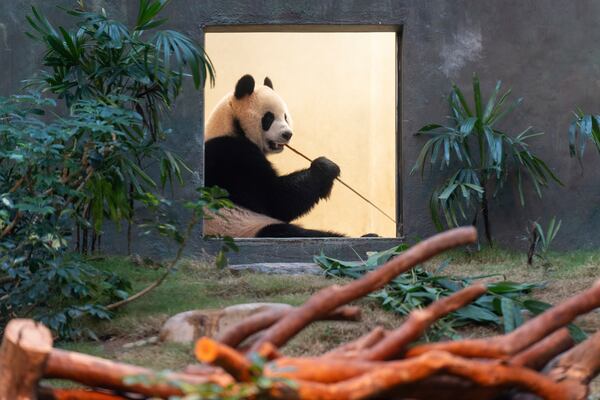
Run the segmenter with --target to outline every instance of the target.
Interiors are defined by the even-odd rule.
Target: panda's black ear
[[[246,74],[237,82],[235,89],[234,96],[235,94],[236,99],[240,99],[248,95],[252,94],[254,90],[255,84],[254,78],[250,75]]]
[[[265,77],[264,81],[264,85],[272,89],[274,89],[273,84],[270,78],[269,77]]]

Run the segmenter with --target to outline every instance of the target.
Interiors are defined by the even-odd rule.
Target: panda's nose
[[[286,131],[281,134],[281,137],[286,140],[290,140],[293,134],[289,131]]]

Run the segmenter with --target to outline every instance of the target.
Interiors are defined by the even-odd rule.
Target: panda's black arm
[[[277,178],[276,172],[258,147],[244,137],[226,136],[212,139],[205,143],[205,186],[211,186],[216,185],[227,190],[229,194],[229,199],[236,204],[256,212],[269,215],[271,189]]]
[[[320,200],[328,197],[331,191],[334,179],[339,175],[339,168],[332,162],[324,158],[319,158],[313,162],[310,168],[300,170],[290,174],[278,177],[275,183],[275,187],[271,190],[270,203],[270,215],[283,221],[289,222],[309,212]]]
[[[309,168],[297,171],[288,175],[278,176],[271,164],[257,146],[243,137],[227,136],[208,140],[205,145],[205,186],[217,185],[229,191],[229,198],[235,203],[250,210],[277,218],[287,223],[308,212],[317,204],[319,200],[328,196],[331,190],[335,177],[339,175],[339,168],[329,160],[322,158],[316,159]]]

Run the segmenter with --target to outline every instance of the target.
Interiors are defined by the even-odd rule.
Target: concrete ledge
[[[315,263],[299,263],[295,262],[289,263],[270,263],[265,263],[231,264],[228,268],[234,271],[248,271],[257,273],[270,274],[302,275],[308,274],[311,275],[324,275],[324,270]]]
[[[227,258],[231,264],[264,263],[312,263],[314,256],[322,253],[330,257],[346,260],[353,260],[366,259],[366,252],[387,250],[404,242],[404,238],[239,238],[234,241],[239,248],[239,252],[227,252]],[[222,241],[218,239],[209,239],[201,242],[199,251],[203,251],[211,255],[216,255],[222,246]]]

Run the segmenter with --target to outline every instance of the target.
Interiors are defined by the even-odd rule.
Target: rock
[[[261,263],[235,264],[229,265],[229,269],[236,271],[247,271],[268,274],[276,274],[299,275],[303,274],[320,275],[324,275],[324,270],[315,263],[292,263],[287,262],[283,263]]]
[[[159,336],[160,341],[182,343],[191,343],[203,336],[214,337],[230,326],[237,323],[253,314],[269,310],[292,309],[291,305],[280,303],[247,303],[227,307],[223,309],[201,310],[191,310],[177,314],[168,319],[163,325],[160,331]]]

